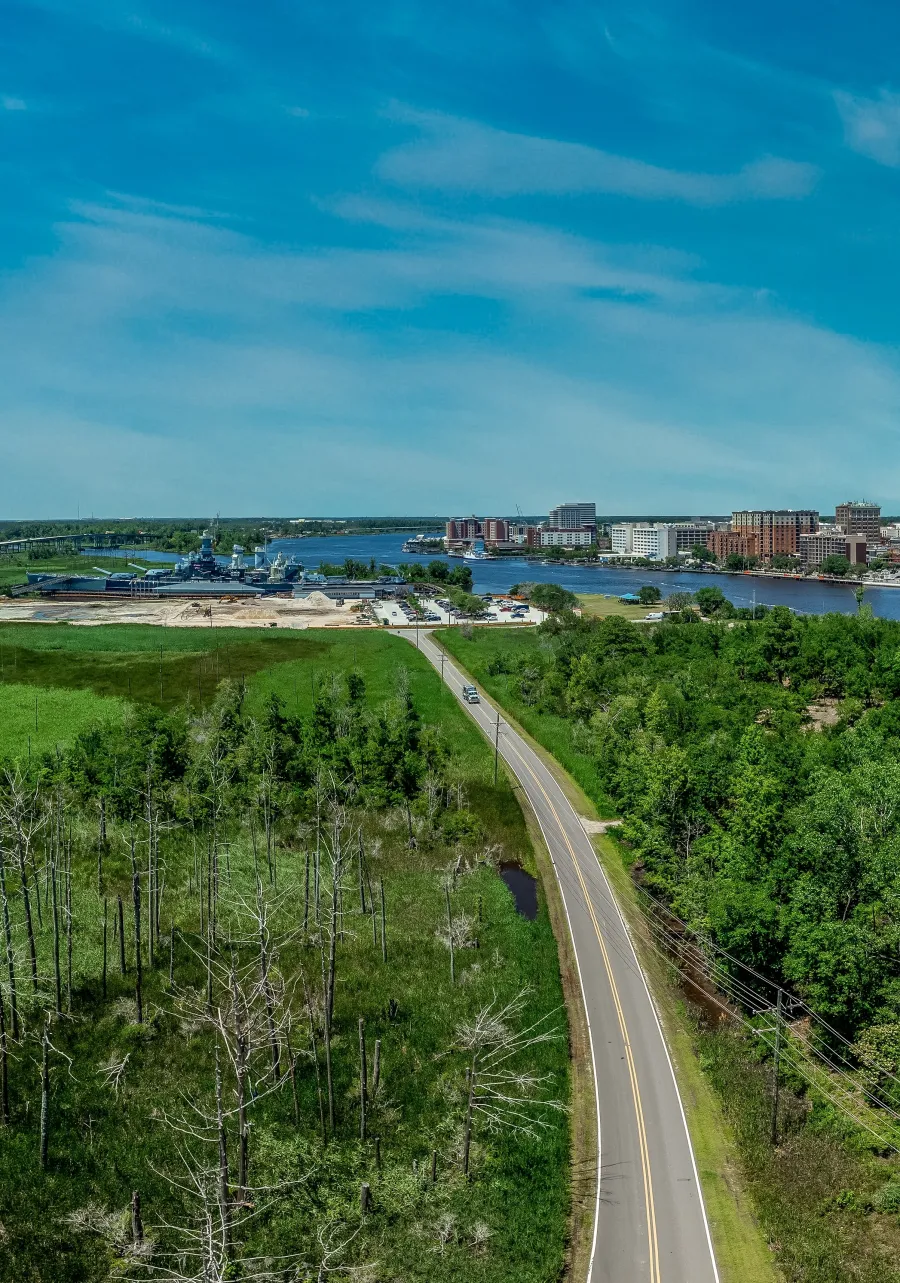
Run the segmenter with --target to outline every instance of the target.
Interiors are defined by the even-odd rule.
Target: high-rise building
[[[846,535],[864,534],[870,542],[878,543],[881,539],[881,506],[864,501],[849,501],[836,507],[835,522]]]
[[[596,503],[564,503],[551,510],[547,524],[549,528],[560,529],[582,529],[588,527],[596,527]]]
[[[757,543],[757,555],[767,559],[776,554],[798,555],[800,535],[815,532],[819,524],[819,513],[814,510],[744,510],[732,512],[732,531],[746,537],[755,536]]]

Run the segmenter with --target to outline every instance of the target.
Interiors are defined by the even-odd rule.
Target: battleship
[[[272,558],[266,546],[257,545],[250,564],[241,545],[233,545],[230,558],[216,556],[212,536],[205,532],[198,550],[179,559],[173,567],[146,568],[133,562],[129,571],[112,573],[93,567],[99,574],[92,576],[28,573],[27,583],[15,594],[38,591],[41,595],[84,598],[111,595],[133,597],[227,597],[284,595],[303,597],[316,590],[336,599],[378,598],[394,594],[405,582],[399,577],[384,577],[375,581],[353,581],[344,576],[330,576],[307,570],[301,562],[279,550]]]

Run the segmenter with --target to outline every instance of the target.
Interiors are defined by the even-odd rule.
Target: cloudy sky
[[[847,497],[871,497],[900,512],[900,7],[883,0],[760,0],[749,6],[690,0],[598,4],[579,0],[101,0],[5,0],[0,58],[0,516],[267,513],[294,515],[543,511],[562,499],[595,499],[601,511],[723,512],[749,504],[830,506]]]

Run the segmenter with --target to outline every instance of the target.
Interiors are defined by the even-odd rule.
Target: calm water
[[[534,920],[537,915],[538,907],[536,879],[524,870],[516,862],[502,862],[499,869],[501,878],[513,896],[517,911],[529,920]]]
[[[856,613],[856,602],[852,585],[690,572],[660,572],[637,569],[571,566],[529,562],[523,557],[475,563],[440,557],[450,565],[465,564],[472,569],[476,592],[505,592],[514,583],[526,580],[557,583],[573,591],[614,595],[636,591],[643,583],[657,586],[664,596],[676,591],[694,591],[701,586],[718,586],[735,605],[750,606],[755,602],[770,605],[782,604],[804,613]],[[268,545],[272,552],[282,551],[296,557],[307,569],[316,570],[322,561],[340,565],[346,558],[395,566],[400,562],[426,562],[432,558],[402,554],[402,546],[408,536],[403,534],[383,534],[283,539]],[[865,599],[876,615],[900,620],[900,588],[876,588],[866,588]],[[174,553],[123,553],[125,560],[173,562],[178,559]]]
[[[614,595],[636,591],[643,583],[657,586],[664,596],[676,591],[692,591],[705,586],[718,586],[733,603],[740,606],[756,603],[770,605],[783,604],[803,613],[857,612],[853,586],[848,585],[705,573],[648,571],[639,569],[570,566],[528,562],[525,558],[506,558],[480,563],[440,557],[450,565],[468,565],[472,570],[476,592],[505,592],[514,583],[526,580],[557,583],[573,591]],[[384,534],[279,540],[269,547],[295,555],[307,568],[314,569],[323,561],[340,564],[346,558],[396,565],[400,562],[427,562],[433,558],[402,554],[402,545],[408,535]],[[900,588],[867,588],[865,599],[878,616],[900,619]]]

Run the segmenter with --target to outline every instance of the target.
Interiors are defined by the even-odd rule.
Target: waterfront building
[[[521,521],[516,522],[511,520],[508,523],[508,539],[511,545],[518,547],[527,546],[540,546],[540,528]]]
[[[483,538],[483,523],[474,515],[470,517],[462,517],[449,520],[446,524],[446,539],[449,546],[463,542],[470,542]]]
[[[625,555],[631,554],[633,550],[633,532],[637,524],[633,522],[615,523],[610,528],[610,540],[612,552]]]
[[[821,529],[815,532],[802,534],[799,539],[799,551],[802,564],[809,568],[818,567],[827,557],[834,556],[845,557],[852,564],[865,565],[867,560],[866,551],[866,539],[864,535],[847,537],[842,530],[828,529]]]
[[[502,518],[484,518],[481,523],[482,529],[482,536],[485,543],[494,544],[509,542],[509,520]]]
[[[846,502],[837,506],[835,513],[835,523],[847,535],[863,534],[873,544],[881,541],[881,506],[863,500]]]
[[[708,532],[705,542],[708,549],[720,561],[730,555],[735,555],[747,558],[758,556],[758,541],[755,534],[744,534],[728,530],[715,529]]]
[[[561,529],[543,525],[540,529],[540,544],[544,547],[554,546],[567,547],[590,547],[594,538],[594,532],[592,528],[576,529]]]
[[[694,546],[699,545],[704,546],[708,535],[715,527],[714,523],[706,521],[672,522],[669,527],[675,532],[676,544],[676,552],[681,553],[690,553]]]
[[[634,526],[632,533],[632,551],[634,555],[652,560],[660,560],[677,555],[678,549],[677,529],[674,525],[662,523],[641,523]]]
[[[743,510],[732,512],[732,531],[746,537],[755,536],[757,543],[757,555],[768,560],[775,554],[797,555],[800,551],[800,535],[816,532],[819,525],[819,513],[815,510]]]
[[[548,528],[563,530],[568,529],[577,530],[589,527],[596,529],[596,503],[564,503],[550,510],[547,524]]]

